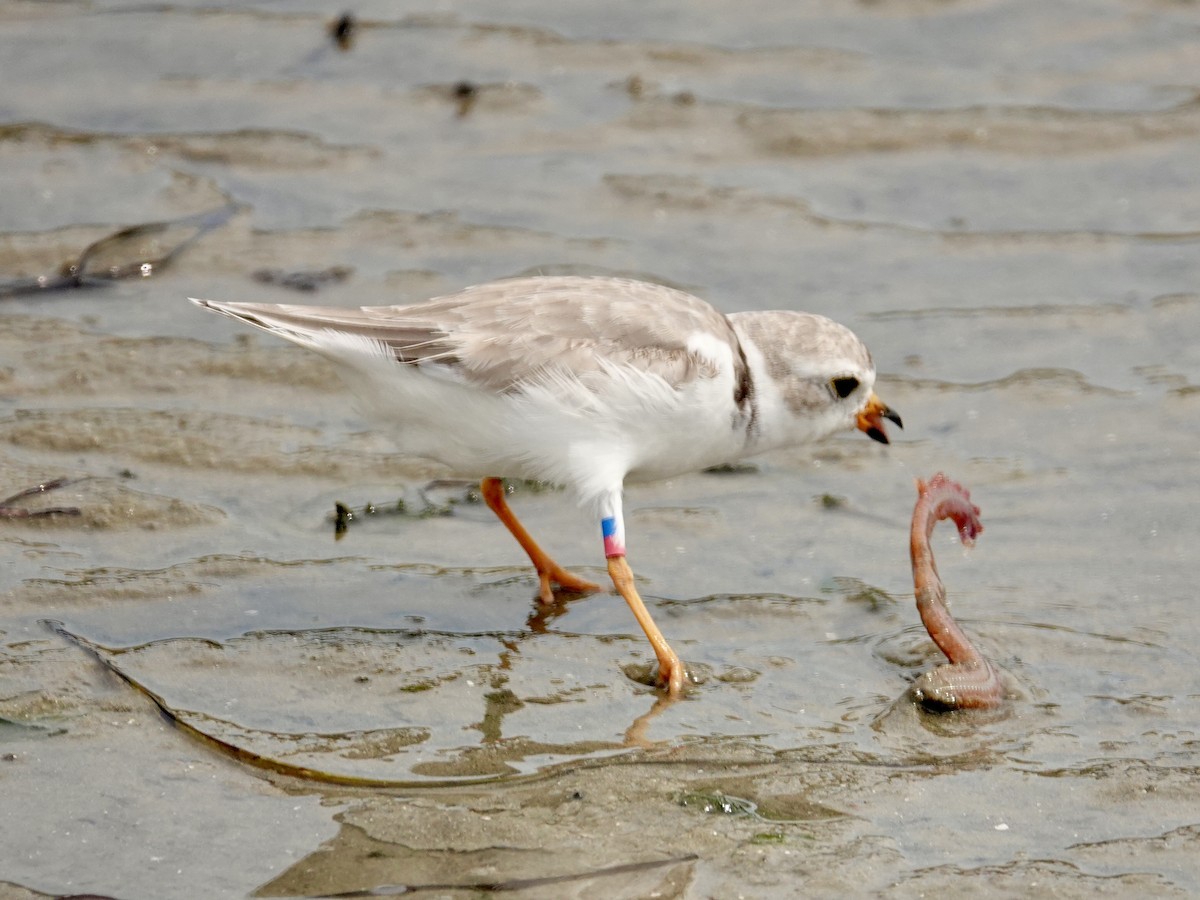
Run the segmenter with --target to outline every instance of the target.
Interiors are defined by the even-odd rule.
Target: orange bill
[[[883,418],[891,421],[898,427],[903,428],[901,417],[880,400],[876,394],[872,393],[864,408],[857,416],[856,427],[872,439],[884,444],[888,444],[889,440],[883,425]]]

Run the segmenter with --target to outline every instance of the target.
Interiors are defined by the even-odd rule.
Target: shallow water
[[[324,4],[8,3],[0,12],[0,495],[65,475],[72,483],[20,505],[78,507],[79,516],[0,518],[0,784],[0,897],[92,892],[126,898],[314,896],[404,884],[455,897],[483,884],[531,897],[699,897],[1148,894],[1185,897],[1200,892],[1200,676],[1193,559],[1200,401],[1199,11],[1186,4],[911,3],[739,5],[737,9],[662,4],[361,6],[350,50],[335,48]],[[851,434],[727,473],[698,474],[627,491],[630,559],[657,621],[703,681],[683,703],[666,703],[638,680],[651,654],[620,598],[604,593],[539,611],[522,553],[472,493],[433,464],[399,458],[358,416],[323,361],[190,307],[185,296],[352,305],[413,301],[487,279],[533,272],[626,273],[686,287],[728,311],[774,306],[823,312],[853,327],[873,349],[884,397],[907,423],[888,449]],[[1011,687],[999,713],[930,715],[906,700],[910,680],[939,661],[913,607],[906,546],[915,480],[943,469],[970,488],[987,530],[967,554],[944,524],[933,538],[953,609]],[[589,578],[605,576],[597,531],[563,494],[523,488],[511,502],[560,560]],[[334,503],[378,508],[334,539]],[[38,292],[91,245],[76,288]],[[177,222],[113,238],[124,227]]]

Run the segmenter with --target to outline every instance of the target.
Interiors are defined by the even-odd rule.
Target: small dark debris
[[[452,95],[458,105],[457,114],[460,118],[464,117],[470,112],[480,93],[479,86],[467,80],[461,80],[452,87]]]
[[[728,463],[710,467],[703,470],[704,474],[727,475],[743,475],[756,473],[758,469],[757,465],[750,463]]]
[[[353,268],[345,266],[332,266],[323,270],[295,271],[290,272],[278,269],[259,269],[252,273],[252,277],[260,283],[276,285],[301,292],[311,293],[327,284],[344,282],[353,274]]]
[[[349,524],[354,516],[353,511],[347,506],[339,502],[335,502],[335,517],[334,521],[335,531],[335,538],[340,539],[349,528]]]
[[[865,585],[860,590],[845,596],[846,602],[864,604],[873,612],[877,612],[881,610],[894,607],[897,601],[886,592],[881,589]]]
[[[844,497],[827,493],[818,494],[817,500],[824,509],[839,509],[845,507],[848,500]]]
[[[335,538],[340,539],[355,519],[373,516],[396,516],[419,519],[453,516],[455,507],[460,503],[478,502],[478,497],[473,499],[468,491],[463,490],[465,482],[446,480],[432,482],[418,491],[421,503],[412,507],[402,497],[389,504],[378,504],[369,501],[357,508],[336,501],[333,517]],[[430,499],[426,494],[427,490],[447,487],[456,487],[463,491],[459,494],[450,496],[440,502]]]
[[[346,51],[351,49],[358,30],[358,21],[351,12],[345,12],[332,22],[329,26],[329,33],[339,50]]]

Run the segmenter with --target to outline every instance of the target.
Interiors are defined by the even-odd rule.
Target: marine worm
[[[917,480],[918,498],[913,512],[910,545],[916,604],[923,623],[932,639],[948,658],[949,662],[921,675],[913,685],[913,697],[924,705],[942,709],[987,708],[999,705],[1005,698],[1005,688],[996,670],[974,647],[951,615],[945,601],[945,590],[937,570],[929,540],[936,523],[943,519],[953,519],[963,546],[971,546],[982,531],[979,508],[972,504],[968,490],[939,472],[927,482]]]

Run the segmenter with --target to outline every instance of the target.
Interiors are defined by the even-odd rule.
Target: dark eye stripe
[[[831,379],[830,385],[839,398],[844,398],[857,389],[860,383],[858,379],[850,376]]]

